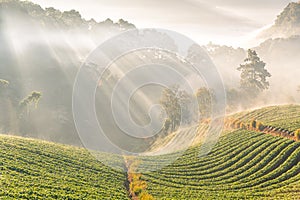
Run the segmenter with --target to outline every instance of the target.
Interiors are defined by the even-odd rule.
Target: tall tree
[[[198,102],[199,111],[201,120],[202,119],[209,118],[211,115],[213,103],[215,102],[215,98],[213,92],[207,88],[205,87],[200,87],[196,93],[196,97]]]
[[[26,107],[28,108],[29,105],[33,103],[34,103],[35,107],[36,108],[39,101],[42,95],[41,92],[33,91],[33,92],[22,100],[19,105],[20,105],[21,110],[22,109]]]
[[[37,108],[38,103],[42,95],[41,92],[33,91],[19,103],[19,132],[21,135],[25,135],[29,134],[31,135],[36,132],[35,127],[34,118],[29,111],[30,111],[30,105],[34,105],[35,108]],[[27,112],[25,114],[24,112],[25,108]]]
[[[256,51],[249,49],[247,58],[245,59],[243,64],[241,64],[239,68],[236,68],[241,72],[241,76],[240,85],[242,90],[251,97],[255,97],[261,92],[269,88],[269,83],[267,80],[268,77],[271,77],[271,74],[265,69],[266,63],[265,63],[261,60],[260,59],[257,54]]]
[[[178,85],[176,85],[169,88],[167,88],[163,90],[162,95],[160,100],[160,104],[164,107],[167,117],[166,121],[165,122],[165,131],[168,132],[169,128],[171,132],[174,132],[178,127],[180,124],[182,118],[184,123],[189,123],[190,119],[190,109],[189,111],[191,100],[190,95],[184,90],[180,90]]]

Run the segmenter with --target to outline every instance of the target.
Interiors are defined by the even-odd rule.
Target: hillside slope
[[[44,8],[29,1],[9,0],[0,0],[0,70],[1,78],[11,82],[6,90],[0,94],[0,109],[5,115],[0,115],[0,131],[6,133],[13,133],[19,136],[26,136],[65,144],[80,145],[80,140],[76,132],[72,112],[72,97],[73,85],[78,70],[87,56],[100,44],[112,36],[136,27],[122,19],[115,23],[109,19],[101,22],[97,22],[92,19],[88,20],[83,18],[79,12],[74,10],[68,11],[62,11],[52,8]],[[32,110],[25,120],[18,116],[18,106],[20,101],[29,94],[33,89],[42,92],[42,98],[37,109]]]
[[[123,162],[122,158],[115,156],[103,154],[98,155],[108,159],[121,169],[116,171],[105,166],[90,155],[87,150],[35,140],[6,136],[0,136],[0,199],[128,199],[127,191],[124,185],[127,176],[122,172]]]
[[[249,123],[252,120],[257,120],[261,122],[265,125],[274,126],[272,127],[282,128],[290,131],[294,131],[300,128],[300,105],[283,105],[279,106],[274,106],[266,107],[250,111],[241,112],[230,116],[241,121],[245,123]]]
[[[175,162],[159,171],[143,174],[142,179],[147,182],[147,190],[155,199],[184,199],[188,196],[191,199],[296,199],[300,199],[300,142],[296,142],[290,139],[275,136],[255,131],[239,129],[233,130],[229,130],[224,131],[219,141],[210,153],[204,157],[200,157],[201,146],[196,146],[188,150]],[[246,111],[229,116],[239,120],[246,124],[251,122],[251,120],[257,120],[271,126],[293,131],[300,128],[300,105],[285,105],[283,106],[272,106],[258,109],[251,111]],[[171,155],[165,155],[160,157],[161,162],[167,162]],[[142,161],[148,164],[152,162],[146,159]],[[181,134],[185,134],[184,130]]]
[[[299,35],[300,33],[300,2],[290,2],[285,8],[282,12],[278,15],[274,25],[270,28],[265,31],[260,35],[261,37],[272,38],[285,37],[289,37],[295,35]]]
[[[201,145],[193,146],[174,162],[155,172],[140,172],[136,171],[137,175],[122,172],[126,162],[123,157],[101,153],[99,155],[115,165],[120,170],[114,170],[105,166],[90,155],[88,151],[80,148],[34,140],[8,136],[0,136],[0,167],[1,171],[0,182],[0,199],[130,199],[128,186],[143,185],[142,191],[155,199],[279,199],[298,200],[300,196],[300,143],[286,138],[274,136],[256,131],[238,129],[224,131],[218,142],[207,156],[200,157]],[[300,105],[286,105],[284,106],[273,106],[252,111],[247,111],[231,115],[246,123],[254,119],[258,120],[266,124],[287,129],[293,131],[300,127]],[[137,160],[138,166],[159,166],[180,154],[175,153]],[[195,127],[181,131],[184,136],[189,130],[198,131]],[[135,191],[140,191],[138,187]]]
[[[199,157],[200,147],[192,148],[175,162],[159,171],[143,174],[142,179],[147,182],[147,191],[156,199],[186,199],[187,196],[190,199],[299,199],[300,195],[300,143],[287,139],[273,136],[262,133],[253,132],[245,130],[237,130],[222,137],[219,142],[208,156],[203,157]],[[161,157],[161,163],[169,157]]]

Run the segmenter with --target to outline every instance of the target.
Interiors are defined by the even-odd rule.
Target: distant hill
[[[263,100],[257,103],[262,104],[266,103],[272,104],[281,103],[292,103],[299,102],[300,98],[299,93],[296,92],[300,82],[297,77],[300,72],[299,66],[300,38],[300,3],[289,3],[277,18],[273,26],[260,34],[257,39],[264,41],[257,46],[251,48],[256,50],[260,58],[266,63],[266,67],[272,75],[270,79],[270,90],[264,93]],[[227,88],[238,88],[239,86],[240,73],[236,70],[246,57],[246,49],[223,46],[212,44],[205,45],[205,47],[223,77],[224,83]],[[273,99],[274,93],[280,94]]]
[[[282,103],[294,103],[300,101],[299,97],[299,93],[297,93],[297,88],[300,83],[299,79],[297,77],[300,73],[299,63],[300,41],[300,35],[297,35],[286,38],[281,38],[269,39],[262,43],[257,47],[254,48],[258,53],[263,60],[267,63],[267,67],[272,75],[270,79],[270,93],[268,94],[269,98],[275,93],[280,95],[276,97],[278,101],[280,98]]]
[[[235,48],[227,46],[223,46],[211,43],[207,44],[209,45],[204,46],[204,49],[206,49],[209,55],[218,69],[220,73],[222,76],[224,83],[226,87],[235,87],[239,84],[239,80],[240,72],[236,69],[243,61],[246,58],[247,54],[245,49],[241,48]]]
[[[0,133],[11,133],[63,143],[81,145],[73,120],[72,111],[72,90],[77,71],[88,54],[103,41],[118,33],[135,28],[133,24],[121,19],[116,23],[108,19],[102,22],[97,22],[92,19],[88,20],[83,18],[80,13],[74,10],[62,12],[54,8],[42,8],[38,5],[27,1],[9,0],[0,0],[0,79],[8,80],[10,84],[0,96],[0,109],[6,115],[0,115]],[[279,39],[268,39],[259,46],[254,48],[262,59],[267,63],[266,67],[272,75],[270,79],[270,91],[266,93],[260,104],[264,105],[270,103],[298,102],[300,97],[296,91],[300,82],[298,78],[299,70],[299,54],[300,40],[298,36]],[[205,48],[223,77],[224,83],[227,89],[239,88],[240,72],[236,70],[246,57],[246,49],[209,44]],[[20,119],[17,113],[17,108],[21,100],[33,90],[42,91],[42,98],[37,109],[32,109],[25,119]],[[292,21],[282,13],[276,22],[277,27],[283,27],[287,20],[293,27],[297,26],[298,17],[294,17]],[[284,11],[287,16],[298,15],[299,3],[291,3]],[[274,93],[279,94],[272,98]]]
[[[289,37],[295,35],[300,35],[300,2],[297,3],[293,2],[289,3],[287,7],[278,15],[274,25],[270,28],[263,32],[260,36],[260,37],[264,38],[268,38]]]
[[[16,17],[16,14],[22,15],[22,17],[29,17],[33,21],[38,22],[44,28],[56,28],[61,30],[74,29],[79,29],[89,31],[97,31],[97,29],[106,28],[108,27],[118,29],[126,29],[135,28],[134,25],[122,19],[121,19],[116,23],[109,19],[101,22],[97,22],[93,19],[87,20],[82,17],[79,12],[75,10],[65,11],[63,12],[52,7],[49,7],[44,9],[40,6],[29,1],[9,0],[0,0],[0,7],[2,22],[5,17],[12,16]],[[15,22],[18,23],[17,19]]]
[[[10,0],[0,0],[0,77],[10,82],[9,86],[0,95],[0,110],[7,114],[0,116],[0,133],[14,133],[19,135],[45,139],[47,140],[70,144],[81,145],[74,125],[72,113],[72,90],[77,71],[89,53],[100,44],[107,39],[117,34],[130,29],[135,29],[134,25],[122,19],[115,23],[109,19],[102,22],[97,22],[93,19],[87,20],[82,17],[79,12],[72,10],[63,12],[54,8],[42,8],[38,5],[28,1]],[[41,91],[43,95],[41,100],[37,109],[32,109],[25,118],[21,119],[17,113],[19,102],[33,90]]]

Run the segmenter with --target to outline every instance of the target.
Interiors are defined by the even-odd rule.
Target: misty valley
[[[289,1],[278,3],[278,14],[268,26],[253,31],[250,35],[251,45],[218,44],[219,38],[200,42],[201,34],[195,36],[194,32],[188,35],[165,28],[147,28],[152,26],[141,13],[137,12],[140,17],[137,21],[126,19],[135,8],[132,4],[146,13],[153,8],[158,8],[155,1],[128,2],[88,1],[83,4],[78,0],[73,3],[41,1],[0,0],[0,195],[0,199],[131,199],[135,200],[172,199],[300,199],[300,58],[300,3]],[[247,7],[248,3],[239,3],[235,0],[224,1],[224,9],[217,0],[209,3],[193,1],[176,1],[167,9],[181,9],[182,24],[193,26],[191,21],[185,21],[189,12],[194,19],[197,10],[208,9],[207,17],[214,14],[215,7],[221,18],[241,17],[236,6]],[[98,21],[101,10],[124,11],[118,21],[108,16]],[[171,16],[163,6],[156,11],[162,13],[161,21],[177,27],[168,20]],[[252,4],[266,13],[271,11],[262,6],[266,1]],[[220,26],[217,21],[208,21],[207,30]],[[242,17],[233,30],[239,30],[238,23],[249,22]],[[151,17],[149,21],[155,23],[156,17]],[[237,12],[229,12],[230,5]],[[78,11],[74,8],[83,7]]]

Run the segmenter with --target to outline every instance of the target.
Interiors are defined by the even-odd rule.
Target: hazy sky
[[[54,7],[63,10],[69,10],[74,9],[79,11],[85,19],[93,18],[100,21],[110,18],[115,21],[122,18],[134,24],[139,28],[165,28],[180,32],[200,43],[205,44],[211,41],[220,44],[225,44],[235,46],[252,46],[247,40],[253,36],[257,31],[273,23],[276,17],[291,0],[199,0],[31,0],[39,4],[43,7]]]

